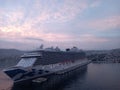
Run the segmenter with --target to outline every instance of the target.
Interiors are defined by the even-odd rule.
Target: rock
[[[11,90],[13,85],[13,80],[10,80],[12,79],[8,76],[2,71],[0,71],[0,90]]]

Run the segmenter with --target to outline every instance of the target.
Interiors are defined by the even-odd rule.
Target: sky
[[[92,49],[96,50],[111,49],[120,48],[120,0],[0,0],[0,48],[12,48],[24,50],[30,50],[28,49],[38,48],[43,43],[45,47],[58,46],[63,49],[68,48],[75,46],[81,49],[92,50]]]

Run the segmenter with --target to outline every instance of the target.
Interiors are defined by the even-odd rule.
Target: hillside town
[[[113,50],[99,51],[91,51],[87,52],[87,57],[94,62],[96,62],[99,63],[97,62],[101,63],[99,62],[106,63],[120,63],[120,49],[113,49]]]

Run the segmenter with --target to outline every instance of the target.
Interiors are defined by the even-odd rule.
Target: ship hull
[[[54,89],[66,84],[68,81],[69,83],[69,80],[73,79],[78,75],[79,75],[85,71],[87,70],[87,66],[85,65],[80,67],[65,73],[61,74],[54,74],[49,77],[46,78],[48,78],[47,82],[39,83],[38,82],[32,83],[32,85],[35,89],[36,90],[45,90]]]
[[[29,79],[31,78],[22,81],[14,82],[14,85],[13,90],[16,90],[18,88],[22,88],[23,89],[25,87],[29,87],[29,86],[39,89],[43,89],[44,90],[50,88],[54,88],[61,83],[63,83],[63,82],[68,80],[69,79],[73,77],[79,73],[83,73],[81,72],[87,69],[87,65],[91,62],[90,61],[88,62],[84,63],[86,64],[80,65],[77,67],[76,68],[72,67],[70,67],[72,68],[66,71],[66,69],[62,71],[62,74],[60,70],[60,73],[59,71],[55,72],[47,73],[49,74],[39,76],[35,78],[33,78]],[[33,80],[36,80],[34,79],[38,80],[36,78],[46,78],[46,81],[42,82],[37,82],[39,81],[34,82],[36,81],[33,82]]]

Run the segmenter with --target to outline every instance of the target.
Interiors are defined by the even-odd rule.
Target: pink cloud
[[[41,31],[37,30],[37,31],[30,27],[30,24],[24,24],[26,25],[16,26],[11,26],[13,25],[9,26],[11,25],[4,27],[0,27],[0,38],[3,39],[7,40],[18,41],[23,42],[24,40],[23,39],[27,37],[29,37],[38,38],[39,40],[39,38],[45,40],[46,41],[65,41],[69,39],[71,37],[69,35],[61,34],[48,33],[44,33],[41,29]]]
[[[20,42],[27,41],[23,38],[31,37],[35,38],[42,39],[48,42],[50,41],[55,42],[55,41],[60,42],[66,42],[70,41],[71,43],[71,41],[84,42],[105,42],[108,40],[104,38],[99,38],[94,36],[90,34],[86,34],[78,36],[70,35],[66,34],[54,33],[45,33],[43,28],[43,30],[35,30],[32,28],[31,27],[31,23],[26,23],[20,26],[11,26],[13,25],[5,27],[0,27],[0,38],[3,39],[15,41]]]
[[[19,22],[23,19],[24,13],[22,10],[13,11],[9,11],[5,10],[3,11],[2,9],[2,12],[0,14],[0,24],[2,25],[6,25],[15,24],[13,25],[18,24],[19,24]]]
[[[76,16],[80,14],[89,6],[87,2],[83,0],[73,1],[75,0],[64,0],[61,5],[56,7],[56,2],[54,1],[53,0],[50,7],[46,9],[46,5],[45,7],[44,5],[44,11],[40,9],[43,9],[41,6],[42,6],[41,2],[40,1],[36,1],[35,6],[36,4],[35,9],[39,9],[42,11],[41,12],[38,16],[38,19],[35,19],[40,22],[41,20],[41,23],[44,19],[44,22],[48,21],[52,22],[50,21],[57,22],[65,22],[75,18]]]
[[[120,16],[111,16],[113,17],[109,17],[104,19],[94,20],[90,22],[89,22],[88,26],[91,28],[98,30],[106,30],[116,28],[120,28]]]
[[[58,10],[59,11],[54,13],[56,14],[54,14],[57,19],[58,17],[59,21],[60,19],[65,21],[68,20],[74,19],[77,15],[79,15],[88,7],[88,3],[84,1],[82,1],[78,2],[80,1],[76,2],[72,0],[65,0],[63,6]]]
[[[100,18],[87,21],[83,21],[78,23],[77,26],[78,27],[81,29],[87,29],[90,30],[88,29],[92,30],[90,29],[97,31],[101,31],[113,29],[118,28],[120,28],[120,16],[111,16],[104,18]]]
[[[110,41],[108,39],[104,38],[100,38],[90,34],[85,34],[81,36],[82,41],[85,42],[92,42],[90,43],[95,42],[93,43],[101,42],[105,42]]]

